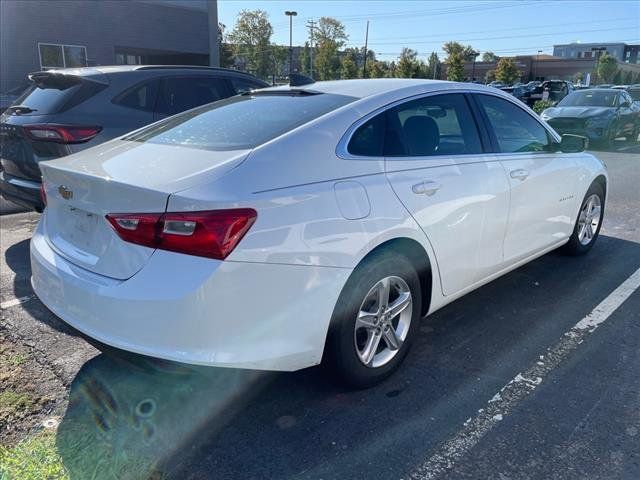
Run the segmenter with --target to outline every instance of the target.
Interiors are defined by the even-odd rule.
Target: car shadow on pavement
[[[31,297],[35,295],[30,282],[31,276],[31,267],[29,257],[29,239],[26,239],[10,246],[5,252],[5,261],[7,265],[15,274],[13,282],[13,289],[15,298]],[[28,301],[22,304],[22,308],[28,312],[32,317],[58,331],[70,335],[76,335],[75,331],[58,318],[51,312],[39,301]]]
[[[400,370],[388,380],[370,390],[350,391],[333,385],[321,368],[312,368],[293,373],[273,373],[228,369],[189,367],[133,355],[102,354],[86,362],[72,383],[67,411],[58,429],[57,448],[72,479],[99,478],[261,479],[268,478],[401,478],[437,446],[446,440],[502,386],[531,363],[640,266],[640,244],[602,236],[589,256],[567,257],[553,252],[495,281],[424,319],[415,345]]]

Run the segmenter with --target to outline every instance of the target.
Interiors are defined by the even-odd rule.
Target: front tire
[[[422,298],[418,274],[407,258],[390,250],[384,250],[374,254],[355,269],[341,293],[333,313],[325,351],[325,364],[340,383],[357,388],[367,388],[380,382],[393,373],[403,361],[416,336],[421,315]]]
[[[604,211],[604,192],[602,187],[598,182],[591,185],[584,198],[571,236],[568,243],[564,245],[563,252],[572,255],[581,255],[587,253],[593,246],[596,241],[600,231],[602,223]]]

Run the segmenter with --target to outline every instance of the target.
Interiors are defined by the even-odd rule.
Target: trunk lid
[[[104,216],[111,213],[164,213],[170,194],[215,179],[234,168],[246,158],[250,150],[220,151],[208,151],[176,146],[148,144],[119,140],[115,140],[79,153],[41,164],[47,199],[43,220],[48,242],[58,253],[71,262],[94,273],[118,279],[130,278],[145,265],[155,249],[125,242],[115,232]]]

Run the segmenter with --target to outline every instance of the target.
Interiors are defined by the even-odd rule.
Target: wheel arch
[[[421,316],[427,315],[430,307],[433,284],[433,268],[428,254],[424,247],[417,240],[407,237],[398,237],[384,241],[368,252],[358,263],[356,269],[364,262],[383,251],[392,251],[393,253],[401,255],[408,259],[415,268],[419,278],[422,296],[422,301]]]

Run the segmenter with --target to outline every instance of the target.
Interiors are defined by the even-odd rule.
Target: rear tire
[[[587,192],[581,204],[577,219],[571,236],[568,243],[561,248],[563,252],[570,255],[580,255],[585,254],[592,248],[598,237],[601,227],[604,214],[604,192],[602,186],[597,183],[593,183]]]
[[[333,313],[325,350],[325,364],[334,378],[344,385],[356,388],[366,388],[381,382],[395,371],[405,358],[416,336],[421,315],[422,300],[419,276],[407,258],[390,250],[381,250],[368,258],[355,269],[342,291]]]

